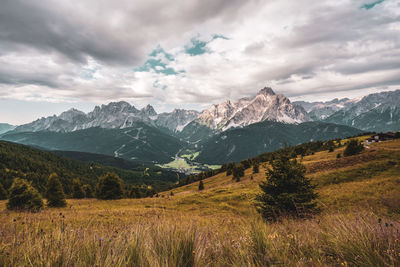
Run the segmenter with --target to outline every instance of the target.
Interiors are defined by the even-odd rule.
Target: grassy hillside
[[[191,184],[169,191],[161,193],[159,197],[135,200],[100,201],[94,200],[68,200],[69,207],[65,209],[47,209],[38,214],[7,212],[0,213],[0,250],[0,266],[35,265],[45,262],[50,265],[67,266],[71,265],[92,266],[272,266],[400,266],[400,139],[372,145],[361,154],[349,157],[337,159],[336,155],[343,152],[343,147],[332,152],[323,151],[304,157],[303,162],[307,168],[307,174],[317,186],[318,202],[322,212],[313,219],[288,219],[275,223],[264,223],[256,212],[253,203],[254,196],[259,192],[258,183],[265,178],[264,170],[269,166],[261,166],[259,174],[253,174],[248,169],[240,182],[233,181],[232,177],[222,173],[204,180],[205,190],[197,191],[198,183]],[[0,210],[5,208],[4,200],[0,205]]]
[[[79,178],[83,184],[95,185],[98,178],[108,172],[116,172],[126,183],[140,185],[144,184],[156,186],[158,188],[164,188],[176,181],[176,173],[153,166],[144,166],[142,165],[130,168],[130,171],[112,167],[108,167],[95,163],[86,163],[61,157],[49,152],[43,151],[22,145],[0,141],[0,181],[6,189],[10,187],[13,179],[16,177],[24,178],[32,182],[35,187],[41,192],[44,192],[46,183],[50,173],[55,172],[58,174],[63,185],[66,193],[70,193],[72,185],[71,182],[73,178]]]

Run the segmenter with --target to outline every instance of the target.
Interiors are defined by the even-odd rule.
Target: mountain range
[[[324,102],[313,102],[297,101],[293,102],[294,104],[302,106],[308,113],[309,115],[313,120],[320,121],[325,119],[336,112],[345,108],[357,101],[357,100],[346,98],[340,99],[336,98],[332,100]]]
[[[218,104],[214,104],[200,112],[193,110],[176,109],[172,111],[158,114],[150,104],[140,109],[124,101],[111,103],[95,107],[93,111],[86,113],[75,109],[71,109],[60,114],[40,119],[27,124],[9,128],[1,134],[1,139],[51,150],[73,151],[102,154],[141,162],[166,163],[180,157],[181,153],[192,153],[197,155],[196,161],[204,163],[220,164],[232,161],[239,161],[267,151],[272,151],[286,145],[295,145],[303,142],[341,138],[362,133],[364,131],[375,131],[398,130],[400,126],[400,90],[369,95],[359,99],[336,99],[326,102],[292,102],[282,94],[277,94],[270,88],[265,87],[252,97],[245,97],[232,102],[228,100]]]
[[[363,130],[368,131],[382,132],[383,131],[398,131],[400,128],[400,90],[392,91],[371,94],[358,99],[350,99],[346,98],[342,99],[337,99],[327,102],[296,102],[294,103],[303,106],[314,120],[350,126]]]
[[[15,127],[15,126],[5,123],[0,123],[0,134],[7,132],[14,129]]]

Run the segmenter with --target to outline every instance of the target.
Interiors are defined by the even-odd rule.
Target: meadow
[[[302,219],[285,218],[277,222],[263,222],[254,206],[254,196],[259,193],[258,184],[265,179],[265,169],[268,165],[260,166],[260,173],[253,174],[250,168],[240,182],[233,181],[232,177],[222,173],[204,180],[204,191],[198,191],[198,182],[168,191],[160,193],[158,198],[107,200],[84,199],[80,200],[68,200],[68,207],[60,209],[47,208],[38,213],[14,212],[5,210],[5,201],[0,201],[0,266],[400,266],[400,139],[372,145],[359,155],[338,159],[336,154],[344,152],[342,147],[333,152],[323,151],[300,159],[307,168],[307,175],[317,185],[319,213],[312,218]]]

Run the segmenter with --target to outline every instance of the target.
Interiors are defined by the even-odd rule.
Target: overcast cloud
[[[12,0],[0,0],[0,104],[9,101],[37,101],[41,103],[70,103],[79,106],[83,103],[107,103],[111,101],[126,100],[139,107],[151,102],[158,112],[178,107],[199,109],[221,101],[254,94],[264,86],[272,86],[276,92],[285,94],[293,99],[326,100],[336,97],[356,97],[373,92],[400,88],[400,1],[333,0],[322,1],[300,0],[296,1],[284,0],[263,1],[259,0],[190,0],[168,1],[157,0],[135,1],[108,1],[89,0],[83,1],[53,0],[30,1]],[[0,108],[0,122],[7,121],[7,110]],[[29,121],[32,117],[28,116],[17,123]]]

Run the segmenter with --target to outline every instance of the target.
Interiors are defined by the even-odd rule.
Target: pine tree
[[[79,179],[75,178],[77,179],[73,179],[73,188],[72,197],[76,199],[81,199],[85,197],[85,192],[82,187]]]
[[[119,176],[114,173],[107,173],[107,174],[101,177],[100,178],[96,188],[96,194],[97,198],[102,199],[108,200],[111,199],[118,199],[122,198],[124,194],[123,189],[123,183]]]
[[[11,187],[9,191],[9,199],[6,205],[8,210],[23,210],[32,211],[36,212],[43,208],[43,201],[42,197],[36,189],[28,181],[19,178],[15,178]]]
[[[85,198],[93,198],[94,196],[92,186],[88,184],[86,184],[82,186],[82,188],[85,194]]]
[[[259,165],[258,164],[254,164],[253,167],[253,174],[258,173],[259,173]]]
[[[282,156],[275,161],[271,163],[273,169],[268,169],[266,176],[266,181],[259,183],[262,193],[256,197],[257,203],[257,210],[261,213],[262,217],[268,220],[277,220],[281,215],[302,216],[308,214],[315,210],[315,204],[314,199],[318,196],[314,192],[315,186],[311,185],[311,181],[304,176],[306,170],[304,166],[295,160],[290,161],[289,157]]]
[[[356,139],[352,139],[348,144],[343,154],[345,157],[358,154],[362,152],[364,149],[364,147],[361,142],[357,141]]]
[[[202,180],[200,180],[198,188],[199,191],[204,190],[204,185]]]
[[[7,191],[5,189],[1,183],[0,184],[0,200],[4,200],[7,199],[8,195]]]
[[[52,173],[49,177],[46,188],[46,193],[45,195],[47,199],[47,206],[52,207],[65,207],[67,203],[66,202],[64,193],[60,180],[59,181],[58,176],[56,173]]]
[[[237,180],[235,181],[240,181],[240,177],[243,177],[244,175],[244,171],[245,169],[243,165],[241,164],[236,165],[233,169],[233,179]]]

